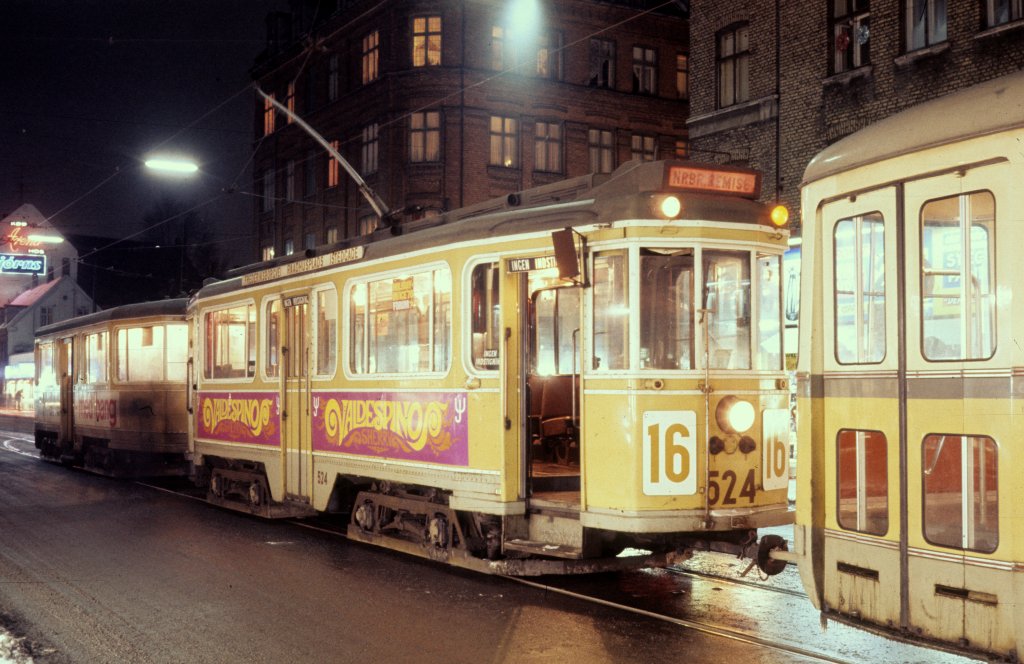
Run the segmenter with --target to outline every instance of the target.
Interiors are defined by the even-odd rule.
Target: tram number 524
[[[644,495],[694,495],[697,490],[697,455],[696,432],[697,417],[695,411],[648,411],[643,414],[643,489]]]

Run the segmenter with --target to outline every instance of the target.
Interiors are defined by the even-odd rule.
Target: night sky
[[[0,216],[5,216],[24,203],[32,203],[64,233],[128,237],[146,228],[145,217],[162,220],[161,211],[196,208],[207,242],[218,245],[233,264],[252,260],[251,213],[253,200],[249,162],[253,145],[252,113],[253,99],[248,73],[265,42],[265,17],[270,10],[287,8],[284,0],[2,0],[0,12]],[[200,173],[187,179],[159,177],[143,168],[142,161],[157,149],[189,155],[200,164]],[[135,240],[173,230],[174,219]],[[159,206],[163,200],[173,201],[176,207]]]

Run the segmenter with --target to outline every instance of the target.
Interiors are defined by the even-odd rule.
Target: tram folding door
[[[56,346],[56,366],[58,371],[60,411],[59,418],[59,441],[68,443],[65,449],[74,449],[74,393],[76,377],[74,366],[74,341],[73,337],[58,339]]]
[[[312,485],[312,461],[311,456],[309,348],[310,344],[309,321],[309,294],[291,294],[282,299],[284,319],[282,349],[283,370],[282,375],[282,426],[283,432],[282,451],[284,459],[285,494],[288,499],[308,503],[311,497]]]
[[[999,443],[1015,439],[1012,408],[1007,407],[1007,381],[999,378],[1001,369],[1010,365],[1011,342],[997,343],[999,333],[1010,327],[1009,315],[997,326],[996,200],[1011,200],[1010,189],[999,164],[908,182],[828,203],[822,209],[820,249],[826,257],[822,293],[822,329],[830,331],[823,344],[825,410],[819,434],[828,472],[823,497],[826,513],[824,600],[831,608],[875,623],[899,625],[947,641],[965,641],[982,648],[1000,650],[1013,639],[1013,602],[999,594],[1013,591],[1011,548],[999,548],[1000,523],[1007,524],[1013,505],[998,502],[1000,467],[1013,452]],[[999,265],[1015,263],[1005,257]]]

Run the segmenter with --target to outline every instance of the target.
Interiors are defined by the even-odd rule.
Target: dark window
[[[718,107],[727,107],[749,100],[749,25],[743,24],[726,29],[719,33],[717,39],[718,103]]]

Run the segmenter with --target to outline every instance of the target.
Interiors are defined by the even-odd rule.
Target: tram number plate
[[[697,419],[695,411],[648,411],[643,414],[643,443],[642,448],[643,474],[643,494],[648,495],[694,495],[697,490],[697,452],[696,429]]]
[[[763,473],[762,482],[765,490],[787,489],[789,484],[789,450],[790,414],[789,409],[767,409],[762,413],[763,431],[763,454],[762,461]]]

